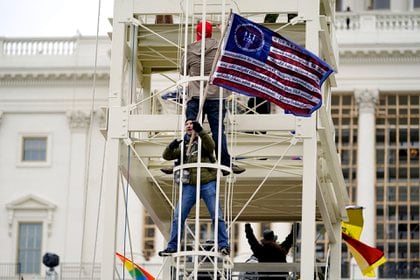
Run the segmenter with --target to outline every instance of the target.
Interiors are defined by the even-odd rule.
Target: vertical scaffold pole
[[[315,219],[316,205],[317,148],[316,125],[316,115],[315,113],[309,118],[302,119],[302,125],[304,126],[303,155],[304,153],[303,174],[302,203],[301,254],[301,262],[300,266],[301,274],[301,279],[313,279],[314,275],[315,255],[315,237],[316,223]],[[305,42],[305,47],[317,55],[319,48],[319,37],[320,25],[319,18],[320,4],[319,0],[305,0],[298,3],[298,16],[306,19]]]
[[[121,135],[119,127],[121,123],[121,110],[124,74],[124,67],[126,35],[126,26],[122,21],[128,18],[130,15],[129,1],[114,0],[114,14],[111,63],[110,72],[110,83],[108,99],[109,111],[108,133],[107,137],[105,154],[104,179],[104,203],[105,206],[103,236],[103,245],[101,272],[101,280],[114,280],[115,259],[117,212],[118,206],[118,170],[120,139],[128,135]]]

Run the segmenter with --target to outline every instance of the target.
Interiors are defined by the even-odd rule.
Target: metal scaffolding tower
[[[279,14],[279,20],[266,26],[317,54],[335,68],[337,67],[337,49],[333,30],[335,7],[335,0],[265,0],[257,3],[245,0],[231,0],[188,1],[156,0],[146,3],[139,0],[115,0],[113,22],[109,105],[107,109],[107,124],[103,131],[107,138],[105,164],[105,186],[104,193],[108,220],[105,222],[104,231],[101,279],[114,279],[116,232],[117,187],[120,171],[122,172],[159,229],[165,237],[169,236],[174,199],[177,189],[173,184],[172,176],[162,174],[159,170],[164,164],[160,159],[164,146],[181,133],[183,125],[182,106],[170,113],[162,113],[161,92],[152,92],[151,75],[155,73],[179,72],[180,59],[186,44],[190,43],[196,22],[204,18],[213,22],[223,23],[226,19],[229,9],[260,23],[265,14]],[[323,85],[323,106],[309,118],[288,115],[279,110],[276,114],[259,115],[255,114],[236,114],[232,109],[226,119],[228,141],[231,155],[247,168],[246,172],[238,176],[219,177],[220,197],[230,222],[301,222],[301,242],[299,271],[302,279],[313,279],[315,260],[315,221],[322,221],[330,241],[329,279],[339,279],[341,272],[341,220],[346,218],[345,205],[349,202],[334,140],[334,130],[330,114],[330,87],[335,85],[334,74]],[[214,270],[223,267],[221,275],[241,266],[222,259],[214,264]],[[202,206],[197,213],[192,210],[192,218],[197,220],[210,218]],[[170,16],[172,23],[156,23],[156,18],[163,15]],[[183,86],[188,79],[180,78],[171,87]],[[217,253],[196,253],[213,257],[217,259]],[[187,275],[188,265],[183,263],[183,276]],[[215,29],[214,36],[219,39],[221,33]],[[194,262],[192,270],[197,270],[198,262]],[[182,262],[176,262],[178,270]],[[167,273],[162,279],[170,279]],[[130,156],[126,151],[130,146]]]

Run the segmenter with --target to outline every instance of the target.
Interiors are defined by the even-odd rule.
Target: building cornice
[[[388,63],[398,63],[415,64],[420,62],[420,49],[399,49],[395,48],[389,49],[365,49],[358,47],[353,48],[341,48],[339,52],[340,58],[340,62],[349,63],[375,64]]]

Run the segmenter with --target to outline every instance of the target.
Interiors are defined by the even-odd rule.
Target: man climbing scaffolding
[[[179,177],[183,184],[182,193],[182,200],[176,207],[172,224],[171,235],[166,249],[159,252],[159,256],[169,256],[177,251],[178,229],[178,214],[181,210],[181,230],[189,213],[196,202],[196,192],[200,191],[200,196],[204,201],[210,214],[213,224],[215,226],[216,198],[216,169],[201,167],[200,180],[200,187],[197,191],[197,173],[198,167],[183,169],[182,176],[175,174],[175,180]],[[198,137],[202,140],[201,154],[201,162],[206,163],[211,163],[215,161],[214,156],[213,157],[215,144],[212,138],[206,133],[198,122],[190,119],[185,122],[185,134],[183,140],[174,139],[165,149],[163,153],[163,158],[167,160],[180,160],[181,156],[181,150],[180,143],[184,141],[184,163],[196,163],[198,160]],[[228,237],[225,222],[223,218],[222,210],[219,202],[218,215],[218,246],[221,253],[229,256],[230,252]]]
[[[222,115],[220,120],[221,124],[221,143],[218,143],[219,133],[219,102],[220,97],[219,92],[222,89],[217,86],[203,84],[208,87],[202,110],[203,119],[206,114],[211,130],[213,139],[216,144],[216,157],[219,146],[221,149],[221,156],[220,161],[222,165],[232,168],[232,173],[239,174],[245,171],[245,169],[234,164],[231,165],[231,158],[227,148],[224,120],[226,114],[225,99],[230,92],[224,90],[222,104]],[[212,38],[212,27],[211,23],[206,21],[204,25],[205,37],[202,33],[203,29],[203,22],[198,22],[196,29],[196,42],[187,46],[186,72],[185,75],[194,76],[200,76],[201,62],[201,41],[204,37],[205,50],[204,67],[204,75],[209,75],[212,67],[213,61],[217,53],[218,45],[218,41]],[[186,113],[186,119],[197,119],[200,103],[200,80],[188,82],[188,99]],[[222,172],[225,177],[230,173],[224,169]],[[184,66],[183,64],[180,71],[184,71]],[[183,58],[182,63],[185,63]]]

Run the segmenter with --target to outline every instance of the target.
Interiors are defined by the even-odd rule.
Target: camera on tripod
[[[59,265],[59,256],[53,253],[47,253],[45,254],[44,255],[42,261],[44,265],[48,267],[49,269],[46,273],[46,280],[58,280],[58,275],[56,271],[54,271],[54,267],[55,267]]]

